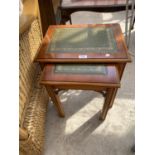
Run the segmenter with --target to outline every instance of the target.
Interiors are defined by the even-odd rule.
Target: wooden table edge
[[[38,58],[34,60],[34,62],[47,63],[123,63],[132,62],[131,58],[123,59],[75,59],[77,58],[73,59],[70,58],[66,59],[68,58],[57,59],[53,58],[55,59],[48,59],[44,58],[46,59],[40,58]]]
[[[77,86],[81,85],[82,86],[90,86],[105,87],[109,88],[113,87],[120,88],[120,83],[98,83],[90,82],[92,83],[88,82],[90,83],[84,82],[68,82],[56,81],[58,82],[54,81],[42,81],[44,80],[40,81],[40,84],[43,85],[59,86],[63,85],[68,86],[68,85]]]

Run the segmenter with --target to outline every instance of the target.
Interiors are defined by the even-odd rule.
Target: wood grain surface
[[[105,87],[103,86],[112,87],[119,87],[120,85],[119,74],[115,66],[106,66],[107,70],[107,73],[102,75],[103,74],[84,74],[76,73],[78,74],[66,73],[59,73],[55,72],[55,65],[47,64],[44,68],[41,80],[41,84],[49,85],[54,86],[59,85],[66,85],[66,87],[70,88],[70,85],[74,86],[75,85],[82,86],[80,87],[87,86],[90,88],[89,86],[94,86],[94,87],[98,86]],[[93,89],[92,87],[91,89]]]
[[[91,62],[98,62],[102,63],[107,62],[105,63],[114,62],[130,62],[131,60],[128,54],[127,49],[122,32],[119,24],[94,24],[90,25],[88,24],[86,25],[58,25],[50,26],[42,42],[40,49],[38,50],[38,54],[35,60],[35,61],[40,62],[52,62],[50,63],[57,62],[71,62],[71,63],[76,61],[77,62],[86,62],[84,63]],[[111,28],[114,34],[114,38],[116,42],[117,46],[117,48],[116,52],[110,53],[102,53],[92,52],[88,52],[85,54],[87,58],[79,58],[79,55],[82,55],[82,53],[74,52],[54,52],[52,53],[47,51],[48,47],[50,42],[52,42],[52,37],[56,28],[61,28],[59,29],[68,28],[89,28],[89,27],[93,28],[94,27],[104,27]]]

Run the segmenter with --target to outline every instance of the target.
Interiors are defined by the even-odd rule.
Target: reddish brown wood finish
[[[46,86],[46,89],[49,95],[53,101],[53,103],[54,103],[60,117],[65,117],[65,114],[61,104],[60,100],[58,96],[54,91],[54,89],[50,88],[52,87]]]
[[[107,114],[109,109],[110,104],[114,102],[113,98],[115,98],[115,88],[111,88],[107,89],[106,93],[107,91],[105,101],[103,107],[102,112],[100,116],[101,121],[102,120],[105,120]]]
[[[38,54],[35,60],[35,61],[43,63],[66,63],[78,62],[82,63],[109,63],[126,62],[130,62],[131,60],[127,52],[127,49],[122,32],[119,24],[95,24],[93,25],[62,25],[50,26],[42,42],[42,44],[38,52]],[[74,28],[85,27],[111,27],[113,30],[115,38],[117,45],[117,52],[114,53],[107,57],[106,54],[107,53],[88,53],[87,55],[87,59],[79,59],[79,55],[82,53],[48,53],[47,51],[48,45],[52,38],[53,33],[56,27],[57,28],[70,28],[70,27]]]
[[[99,92],[103,94],[104,97],[105,95],[105,101],[100,118],[100,119],[105,120],[106,116],[110,106],[114,100],[113,100],[115,96],[115,90],[120,86],[119,75],[119,74],[115,66],[107,66],[107,74],[105,75],[91,75],[75,74],[77,75],[71,74],[60,74],[54,73],[54,65],[52,65],[50,64],[45,66],[43,72],[41,80],[41,82],[39,82],[45,86],[48,93],[56,107],[59,115],[62,117],[66,116],[65,115],[60,101],[57,93],[59,89],[74,89],[91,90]],[[102,92],[104,91],[108,92],[106,94]]]
[[[116,65],[116,66],[119,73],[119,75],[120,81],[121,81],[123,74],[126,64],[127,63],[124,63],[120,64],[122,63]],[[116,88],[113,90],[113,94],[111,98],[109,108],[112,108],[114,101],[115,98],[117,94],[118,88]]]
[[[64,116],[63,108],[62,108],[61,104],[58,99],[57,92],[56,90],[60,89],[72,89],[93,90],[99,92],[107,91],[105,102],[103,109],[102,114],[100,118],[104,120],[108,111],[109,108],[112,107],[115,97],[117,93],[118,87],[120,87],[120,83],[119,83],[122,77],[126,63],[131,62],[131,58],[128,54],[127,49],[121,29],[119,25],[120,24],[105,24],[107,25],[99,24],[100,25],[96,24],[93,25],[68,25],[50,26],[44,38],[41,46],[38,52],[38,56],[37,56],[35,61],[39,62],[42,67],[42,69],[44,68],[43,76],[42,77],[41,84],[45,85],[48,92],[51,92],[49,89],[52,89],[52,93],[53,92],[55,97],[53,97],[53,94],[49,93],[51,97],[57,108],[58,112],[60,116]],[[57,54],[53,53],[47,53],[46,51],[49,43],[51,39],[55,28],[61,28],[72,27],[76,28],[81,27],[99,27],[105,26],[108,27],[112,27],[117,45],[118,51],[114,54],[107,58],[104,54],[97,54],[91,53],[87,54],[88,59],[79,59],[77,53],[61,53]],[[53,63],[104,63],[108,63],[109,67],[114,66],[118,68],[115,72],[113,69],[108,69],[111,70],[109,73],[110,73],[107,77],[97,76],[86,76],[83,79],[83,75],[73,75],[69,77],[66,75],[62,75],[61,77],[55,74],[51,75],[50,73],[52,69],[53,68],[48,65],[49,64]]]
[[[55,85],[57,82],[60,86],[62,82],[63,83],[70,84],[70,81],[73,85],[74,81],[76,83],[90,83],[90,85],[94,83],[98,85],[103,86],[110,84],[112,84],[118,86],[119,86],[120,81],[119,78],[119,74],[115,66],[107,66],[107,73],[106,75],[102,74],[73,74],[59,73],[55,73],[54,70],[55,65],[49,65],[51,64],[44,66],[44,69],[42,77],[42,82],[40,83],[48,82],[54,85]]]

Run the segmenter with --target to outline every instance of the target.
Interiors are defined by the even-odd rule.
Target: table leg
[[[118,63],[117,68],[119,72],[120,80],[121,81],[123,74],[126,64],[127,63],[121,63],[123,64],[119,64]],[[115,98],[118,90],[118,88],[114,88],[113,96],[112,97],[110,103],[109,108],[112,108],[114,101]]]
[[[107,91],[106,95],[105,100],[101,114],[99,119],[101,120],[105,120],[107,113],[109,109],[110,103],[111,105],[112,99],[114,102],[113,98],[115,97],[115,88],[109,88]]]
[[[53,101],[54,105],[55,105],[57,110],[60,117],[65,117],[65,114],[60,101],[59,97],[55,92],[52,87],[46,86],[46,89],[49,95]]]
[[[112,108],[114,101],[115,98],[117,93],[118,88],[115,88],[113,92],[113,93],[110,103],[109,108]]]
[[[71,19],[71,14],[67,14],[69,13],[65,11],[66,10],[60,9],[61,15],[61,17],[60,24],[65,25],[68,20],[70,21],[70,24],[72,24]]]
[[[72,23],[71,14],[69,17],[70,25],[72,25]]]

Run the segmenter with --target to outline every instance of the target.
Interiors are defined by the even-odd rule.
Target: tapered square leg
[[[114,102],[117,92],[118,88],[114,88],[113,94],[110,102],[109,108],[112,108]]]
[[[107,88],[107,92],[106,95],[105,100],[101,114],[99,119],[104,121],[107,115],[108,111],[110,107],[111,102],[114,102],[115,94],[115,88],[109,88],[108,90]]]
[[[52,87],[48,86],[46,86],[46,89],[54,104],[57,110],[60,117],[65,117],[65,114],[62,106],[60,101],[59,97],[53,89]]]

